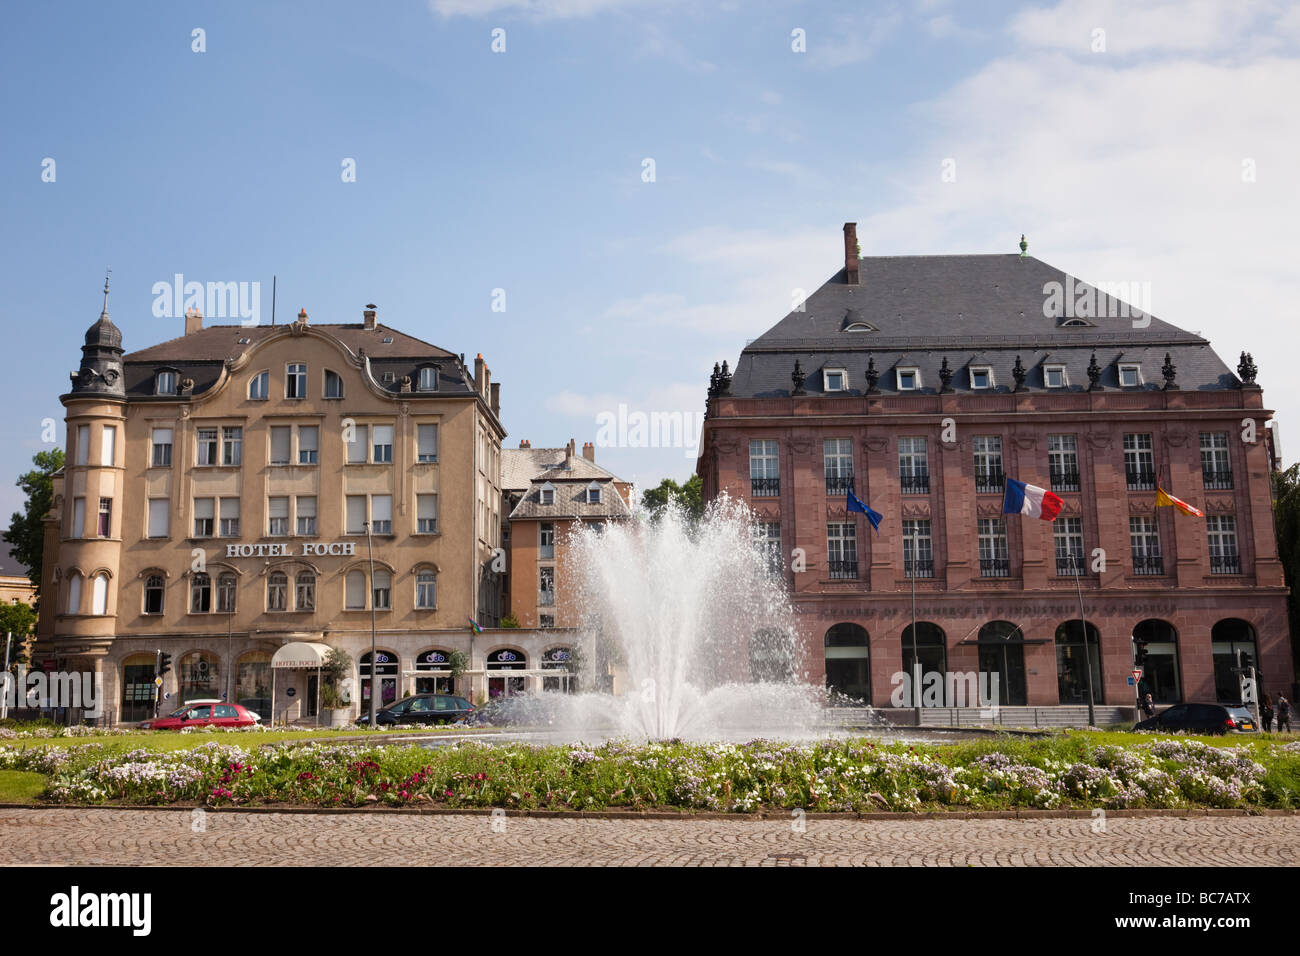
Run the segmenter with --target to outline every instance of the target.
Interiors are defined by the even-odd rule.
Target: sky
[[[272,276],[279,322],[305,308],[314,323],[354,322],[374,302],[382,322],[471,358],[481,351],[501,388],[507,447],[598,441],[597,461],[642,487],[693,473],[694,447],[641,447],[601,423],[641,414],[678,415],[693,438],[713,363],[730,360],[842,266],[842,223],[856,220],[863,255],[1015,252],[1023,232],[1033,255],[1089,282],[1149,282],[1151,313],[1207,337],[1230,367],[1251,350],[1290,464],[1300,446],[1300,376],[1295,375],[1300,247],[1300,6],[1279,2],[1076,0],[1042,4],[945,2],[820,3],[687,0],[437,0],[401,3],[172,3],[7,5],[0,14],[0,318],[5,344],[0,377],[0,525],[23,501],[13,481],[47,443],[46,418],[64,446],[61,403],[86,329],[100,314],[105,268],[112,267],[110,310],[129,352],[182,334],[183,317],[155,313],[158,282],[242,283],[258,304],[248,317],[270,322]]]

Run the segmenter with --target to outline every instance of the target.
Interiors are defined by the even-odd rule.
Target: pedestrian
[[[1279,693],[1276,709],[1276,713],[1279,733],[1285,731],[1290,732],[1290,727],[1291,705],[1288,699],[1283,695]]]
[[[1273,704],[1269,695],[1266,693],[1262,695],[1260,706],[1260,717],[1262,725],[1263,732],[1271,732],[1274,713]]]
[[[1143,698],[1141,704],[1141,708],[1145,717],[1149,719],[1154,716],[1155,708],[1152,694],[1148,691]]]

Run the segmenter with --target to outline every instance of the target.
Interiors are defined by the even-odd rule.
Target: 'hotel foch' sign
[[[294,550],[294,545],[286,543],[266,544],[226,544],[225,558],[235,558],[291,556],[355,556],[355,542],[338,542],[322,543],[304,542],[299,553]]]

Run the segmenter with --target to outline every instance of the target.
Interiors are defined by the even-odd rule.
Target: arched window
[[[1024,661],[1024,637],[1019,626],[1007,621],[992,621],[981,627],[977,637],[980,680],[985,680],[983,675],[989,674],[989,697],[993,696],[991,685],[993,675],[997,675],[999,704],[1009,706],[1023,705],[1027,703],[1026,675]]]
[[[269,372],[263,371],[250,378],[249,385],[248,396],[250,400],[265,400],[269,398]]]
[[[296,577],[295,611],[313,611],[315,603],[316,577],[313,572],[304,570],[299,572]]]
[[[427,672],[446,671],[450,669],[450,652],[442,649],[434,649],[420,653],[416,658],[415,667],[417,674],[415,681],[415,690],[416,694],[433,693],[455,694],[454,679],[448,674],[429,674],[429,676],[418,676],[421,671]]]
[[[144,592],[144,606],[143,613],[148,614],[162,614],[164,610],[165,580],[163,576],[154,574],[146,578]]]
[[[520,670],[527,669],[527,656],[521,651],[505,648],[488,653],[486,660],[486,668],[489,672],[488,689],[490,698],[515,696],[525,691],[525,677],[491,676],[492,672]]]
[[[419,369],[417,387],[419,391],[437,391],[438,381],[437,369],[432,366],[424,366]]]
[[[1256,636],[1253,626],[1243,619],[1231,618],[1218,621],[1213,627],[1211,635],[1216,692],[1216,700],[1220,703],[1241,704],[1241,675],[1236,670],[1239,666],[1239,652],[1245,652],[1247,666],[1259,667]]]
[[[380,683],[379,707],[396,701],[400,659],[392,652],[380,650],[376,654],[375,675]],[[359,656],[358,671],[361,687],[361,713],[368,713],[371,677],[371,653],[367,652]]]
[[[267,612],[281,612],[287,610],[287,599],[288,579],[286,573],[275,571],[269,574],[267,580]]]
[[[324,398],[331,399],[340,399],[344,397],[343,381],[340,375],[332,370],[326,369],[324,372]]]
[[[221,697],[218,657],[206,652],[192,652],[181,659],[178,671],[179,693],[181,705],[195,699],[216,698]]]
[[[416,607],[420,609],[436,609],[436,573],[426,569],[418,572],[416,578]]]
[[[236,611],[237,582],[236,574],[229,572],[225,572],[219,575],[217,590],[217,612],[231,614]]]
[[[1085,650],[1081,621],[1073,619],[1059,625],[1055,632],[1058,680],[1058,703],[1063,704],[1087,704],[1088,675],[1087,659],[1091,661],[1091,678],[1094,704],[1101,704],[1104,700],[1099,631],[1091,622],[1087,627],[1087,646]]]
[[[571,647],[556,647],[546,650],[541,656],[541,668],[545,671],[553,672],[554,676],[544,676],[542,680],[542,691],[578,693],[578,677],[575,656]]]
[[[206,573],[195,573],[191,579],[191,590],[190,613],[209,613],[211,608],[212,589],[210,576]]]
[[[373,577],[373,607],[378,610],[391,610],[391,575],[387,570],[375,569]]]
[[[102,572],[92,577],[92,614],[105,616],[108,612],[108,576]]]
[[[174,395],[176,392],[176,372],[169,370],[161,370],[156,373],[155,380],[155,394],[160,395]]]
[[[81,574],[75,572],[68,578],[67,597],[67,614],[81,614],[81,603],[83,579]]]
[[[837,623],[827,630],[824,637],[826,684],[833,696],[831,704],[842,705],[871,704],[869,654],[869,638],[867,630],[856,623]]]
[[[1141,622],[1133,629],[1132,638],[1135,646],[1134,660],[1144,673],[1139,683],[1137,696],[1141,698],[1150,692],[1156,704],[1169,704],[1178,703],[1182,701],[1178,649],[1178,634],[1169,622],[1158,619],[1148,619]]]
[[[361,610],[366,608],[366,583],[365,574],[359,570],[352,570],[345,577],[345,609],[352,610]]]
[[[906,678],[903,686],[905,706],[918,706],[912,699],[915,687],[915,662],[919,660],[921,669],[920,706],[975,706],[975,702],[950,700],[946,658],[946,635],[942,628],[932,622],[918,621],[916,625],[916,636],[914,641],[910,623],[901,633],[901,643],[903,670]],[[969,698],[969,693],[963,686],[963,693]],[[926,675],[939,674],[937,679]]]

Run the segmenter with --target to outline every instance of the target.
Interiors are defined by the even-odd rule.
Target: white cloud
[[[837,17],[833,28],[825,33],[810,29],[807,42],[807,55],[815,67],[831,69],[862,62],[872,58],[891,37],[902,27],[904,19],[901,13],[892,9],[881,14],[872,8],[869,13]]]
[[[435,13],[447,18],[459,16],[480,17],[503,13],[520,13],[539,19],[566,19],[583,18],[618,9],[643,5],[648,0],[430,0],[429,6]]]

